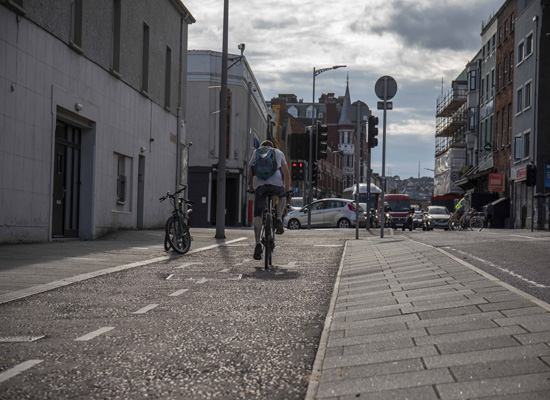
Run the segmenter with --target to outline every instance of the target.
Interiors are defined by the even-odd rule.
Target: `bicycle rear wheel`
[[[191,242],[191,238],[188,227],[183,220],[179,217],[174,217],[170,218],[167,222],[166,227],[166,231],[171,246],[176,252],[180,254],[184,254],[188,252],[190,248]]]
[[[477,216],[472,216],[469,224],[471,230],[476,231],[481,231],[483,228],[483,221],[481,217]]]
[[[272,251],[273,231],[272,227],[273,225],[272,217],[271,213],[266,213],[265,218],[265,225],[264,230],[265,235],[264,252],[265,250],[264,259],[265,269],[267,270],[271,264]]]

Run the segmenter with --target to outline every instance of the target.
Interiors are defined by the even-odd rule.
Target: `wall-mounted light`
[[[76,103],[75,105],[75,109],[78,113],[79,112],[83,109],[83,105],[79,103]]]
[[[145,153],[146,151],[146,147],[142,146],[140,149],[141,154],[142,153]]]

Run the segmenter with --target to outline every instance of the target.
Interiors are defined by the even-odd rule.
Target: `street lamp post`
[[[219,132],[218,143],[219,149],[217,179],[217,194],[216,217],[216,231],[215,238],[220,239],[225,239],[225,211],[226,189],[226,161],[227,109],[227,86],[228,74],[227,70],[228,52],[228,16],[229,0],[224,0],[223,32],[222,49],[221,83],[220,100]]]
[[[337,65],[332,67],[319,69],[313,68],[313,88],[312,117],[312,121],[311,128],[309,134],[309,151],[308,174],[308,229],[311,229],[311,213],[312,191],[312,184],[313,162],[313,132],[315,128],[315,119],[316,115],[315,110],[315,80],[316,76],[322,73],[327,71],[336,69],[346,67],[346,65]]]

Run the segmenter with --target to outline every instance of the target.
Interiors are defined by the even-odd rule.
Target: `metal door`
[[[77,128],[57,120],[56,131],[54,163],[54,172],[52,226],[52,237],[57,238],[63,237],[74,238],[78,238],[79,224],[80,184],[80,158],[81,130]]]

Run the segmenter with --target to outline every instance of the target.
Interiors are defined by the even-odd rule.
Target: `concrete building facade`
[[[112,230],[162,227],[169,211],[157,201],[161,195],[179,188],[184,179],[178,147],[184,145],[185,139],[179,129],[183,115],[178,118],[177,108],[185,102],[185,68],[178,68],[180,54],[186,58],[188,29],[195,19],[180,1],[170,0],[125,2],[118,0],[97,1],[93,7],[81,0],[58,0],[46,2],[35,0],[2,0],[0,4],[0,167],[0,242],[49,241],[58,238],[94,239]]]
[[[226,175],[226,226],[243,226],[246,222],[247,203],[251,200],[247,192],[248,161],[253,151],[268,135],[270,116],[258,83],[255,78],[251,68],[244,56],[229,55],[228,70],[228,91],[224,96],[220,96],[222,53],[206,50],[189,50],[188,55],[188,93],[186,135],[192,146],[189,153],[189,198],[196,201],[191,218],[191,226],[211,226],[216,224],[217,168],[219,153],[219,119],[220,101],[227,101],[227,106]]]

